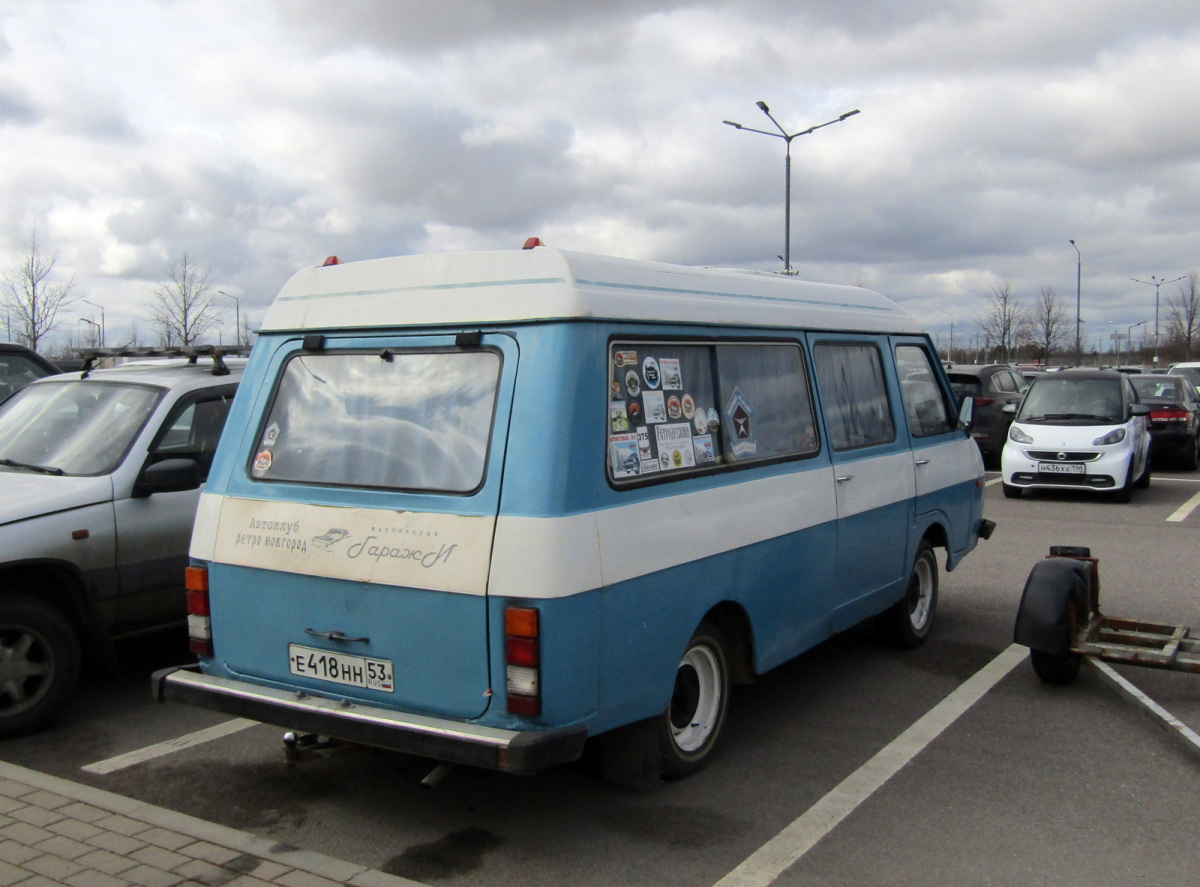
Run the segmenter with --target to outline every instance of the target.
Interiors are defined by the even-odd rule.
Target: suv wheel
[[[78,679],[81,657],[79,640],[70,624],[58,610],[40,599],[18,595],[0,599],[0,737],[17,735],[37,729],[52,715],[71,693]]]

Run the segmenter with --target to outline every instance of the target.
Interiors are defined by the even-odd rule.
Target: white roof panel
[[[423,327],[502,324],[554,319],[607,319],[720,325],[920,333],[918,322],[880,294],[858,287],[813,283],[774,273],[682,266],[605,257],[538,247],[526,250],[415,255],[309,268],[298,273],[285,284],[263,321],[262,331],[313,330],[414,326]]]

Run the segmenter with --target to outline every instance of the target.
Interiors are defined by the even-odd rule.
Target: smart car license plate
[[[393,665],[391,661],[338,653],[289,643],[289,665],[291,674],[331,682],[375,690],[394,692]]]
[[[1055,462],[1042,462],[1038,463],[1038,472],[1052,474],[1085,474],[1085,465],[1081,463]]]

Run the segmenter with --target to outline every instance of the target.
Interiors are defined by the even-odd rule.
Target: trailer
[[[1037,676],[1048,683],[1065,684],[1074,680],[1085,657],[1137,666],[1200,673],[1200,638],[1187,625],[1172,625],[1104,615],[1099,604],[1100,582],[1097,560],[1086,547],[1052,546],[1048,557],[1034,565],[1025,586],[1014,630],[1014,642],[1030,647],[1030,658]]]

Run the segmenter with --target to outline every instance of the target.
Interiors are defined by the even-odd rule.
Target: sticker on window
[[[742,392],[736,386],[725,408],[725,414],[731,424],[729,435],[733,454],[737,456],[747,455],[755,453],[757,448],[753,424],[754,411]]]
[[[638,475],[641,461],[638,454],[637,436],[633,434],[621,434],[610,437],[610,455],[613,477],[629,477]]]

